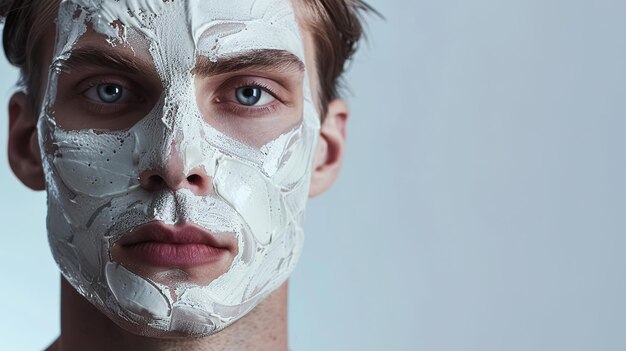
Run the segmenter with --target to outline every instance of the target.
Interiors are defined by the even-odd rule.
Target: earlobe
[[[342,99],[336,99],[329,104],[327,113],[321,127],[319,140],[314,160],[314,167],[309,194],[310,197],[314,197],[328,190],[338,176],[342,162],[345,148],[346,136],[346,125],[349,114],[349,110],[347,104]]]
[[[28,105],[27,97],[24,93],[18,92],[13,95],[9,103],[9,134],[8,153],[10,165],[14,173],[22,182],[26,186],[34,190],[45,190],[45,183],[43,169],[39,149],[37,133],[37,119]]]

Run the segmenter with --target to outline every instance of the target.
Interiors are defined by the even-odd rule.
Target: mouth
[[[186,223],[173,225],[167,225],[159,220],[139,226],[115,242],[111,250],[112,259],[120,264],[132,267],[141,267],[188,269],[210,265],[213,266],[211,271],[219,271],[226,270],[236,254],[237,244],[234,233],[216,235],[195,225]]]

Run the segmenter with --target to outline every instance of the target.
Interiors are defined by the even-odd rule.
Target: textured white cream
[[[319,134],[319,120],[305,74],[303,119],[300,125],[260,148],[252,147],[215,129],[203,119],[196,103],[192,70],[199,54],[217,62],[223,56],[263,49],[287,50],[304,61],[303,43],[290,0],[189,0],[119,0],[66,0],[61,3],[58,19],[58,34],[46,97],[39,122],[40,138],[48,191],[48,232],[53,254],[67,280],[84,296],[110,317],[158,332],[174,332],[192,335],[207,335],[223,328],[244,315],[287,279],[299,256],[303,241],[302,227],[316,141]],[[151,112],[128,130],[112,132],[85,130],[68,131],[56,125],[54,112],[60,66],[71,57],[74,46],[86,31],[90,22],[94,30],[107,36],[111,45],[142,45],[132,37],[147,38],[150,54],[164,86],[163,94]],[[156,220],[171,224],[190,221],[214,233],[236,232],[239,251],[228,271],[205,286],[190,283],[166,286],[137,275],[111,260],[110,250],[112,243],[137,226]],[[213,182],[213,193],[200,197],[187,189],[149,192],[139,186],[140,172],[164,168],[170,157],[178,157],[183,163],[185,172],[198,168],[204,169]]]

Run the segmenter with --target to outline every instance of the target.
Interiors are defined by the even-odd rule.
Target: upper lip
[[[233,250],[235,245],[229,235],[220,236],[220,238],[206,230],[194,225],[187,223],[172,225],[168,225],[159,221],[154,221],[137,227],[133,230],[119,239],[116,243],[123,246],[128,246],[148,242],[157,242],[169,244],[204,244],[212,247]]]

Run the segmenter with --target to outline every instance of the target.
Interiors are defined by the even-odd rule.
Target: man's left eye
[[[248,106],[262,105],[266,105],[274,101],[275,99],[273,96],[260,87],[250,86],[245,86],[247,87],[242,87],[235,90],[235,97],[237,102],[243,105]]]

